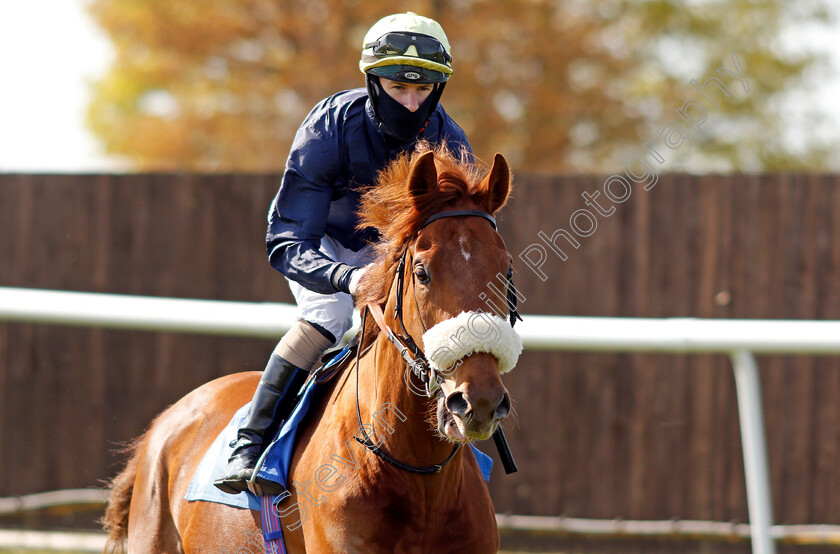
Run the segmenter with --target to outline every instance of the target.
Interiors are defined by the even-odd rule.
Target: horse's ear
[[[509,167],[505,159],[500,153],[496,153],[494,159],[492,167],[488,175],[481,184],[482,189],[486,191],[488,202],[488,206],[490,213],[494,213],[504,206],[510,193],[511,181],[511,175]]]
[[[420,196],[434,191],[437,185],[437,170],[435,164],[434,151],[427,151],[418,157],[413,163],[410,169],[408,181],[410,194],[414,197]]]

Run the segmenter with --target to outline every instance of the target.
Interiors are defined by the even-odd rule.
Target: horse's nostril
[[[446,398],[446,408],[452,413],[460,417],[464,417],[469,412],[470,406],[465,396],[462,392],[454,392]]]
[[[495,417],[498,419],[502,419],[506,417],[509,413],[511,408],[509,393],[505,392],[501,400],[497,406],[495,410]]]

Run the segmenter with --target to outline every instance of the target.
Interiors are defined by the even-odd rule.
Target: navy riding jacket
[[[331,259],[319,251],[320,242],[325,233],[355,252],[377,238],[376,230],[369,228],[360,231],[356,229],[361,187],[373,184],[378,172],[401,152],[413,148],[415,141],[397,146],[386,139],[378,127],[366,89],[361,88],[338,93],[322,101],[312,110],[296,133],[279,190],[270,208],[268,216],[267,249],[270,264],[290,279],[315,292],[329,294],[341,291],[335,283],[337,274],[348,269],[346,265]],[[419,138],[435,143],[445,140],[450,150],[457,153],[462,146],[471,149],[464,131],[447,115],[440,103]]]

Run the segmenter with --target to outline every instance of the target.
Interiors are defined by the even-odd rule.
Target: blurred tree
[[[707,133],[673,154],[668,169],[709,170],[750,170],[826,166],[828,146],[805,142],[793,153],[784,138],[783,94],[801,84],[805,71],[819,60],[813,53],[786,53],[780,39],[788,26],[830,18],[823,0],[799,2],[738,0],[598,0],[423,0],[397,3],[371,0],[180,0],[171,3],[142,0],[92,0],[89,10],[114,41],[117,57],[111,71],[96,85],[88,121],[110,153],[128,156],[140,170],[262,171],[282,169],[295,130],[314,103],[332,92],[364,85],[357,64],[363,35],[372,23],[387,13],[409,10],[437,19],[448,33],[453,49],[455,73],[442,103],[469,135],[478,156],[488,159],[496,150],[505,153],[518,171],[610,171],[620,166],[688,97],[698,97],[689,80],[705,81],[720,66],[733,70],[732,53],[737,52],[751,86],[749,93],[737,87],[704,124]]]

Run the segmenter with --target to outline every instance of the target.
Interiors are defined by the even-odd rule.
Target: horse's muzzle
[[[489,438],[503,419],[509,415],[511,408],[510,396],[507,390],[502,386],[495,394],[482,394],[470,393],[469,387],[464,387],[449,394],[445,399],[441,399],[439,405],[439,420],[442,433],[454,440],[485,440]]]

